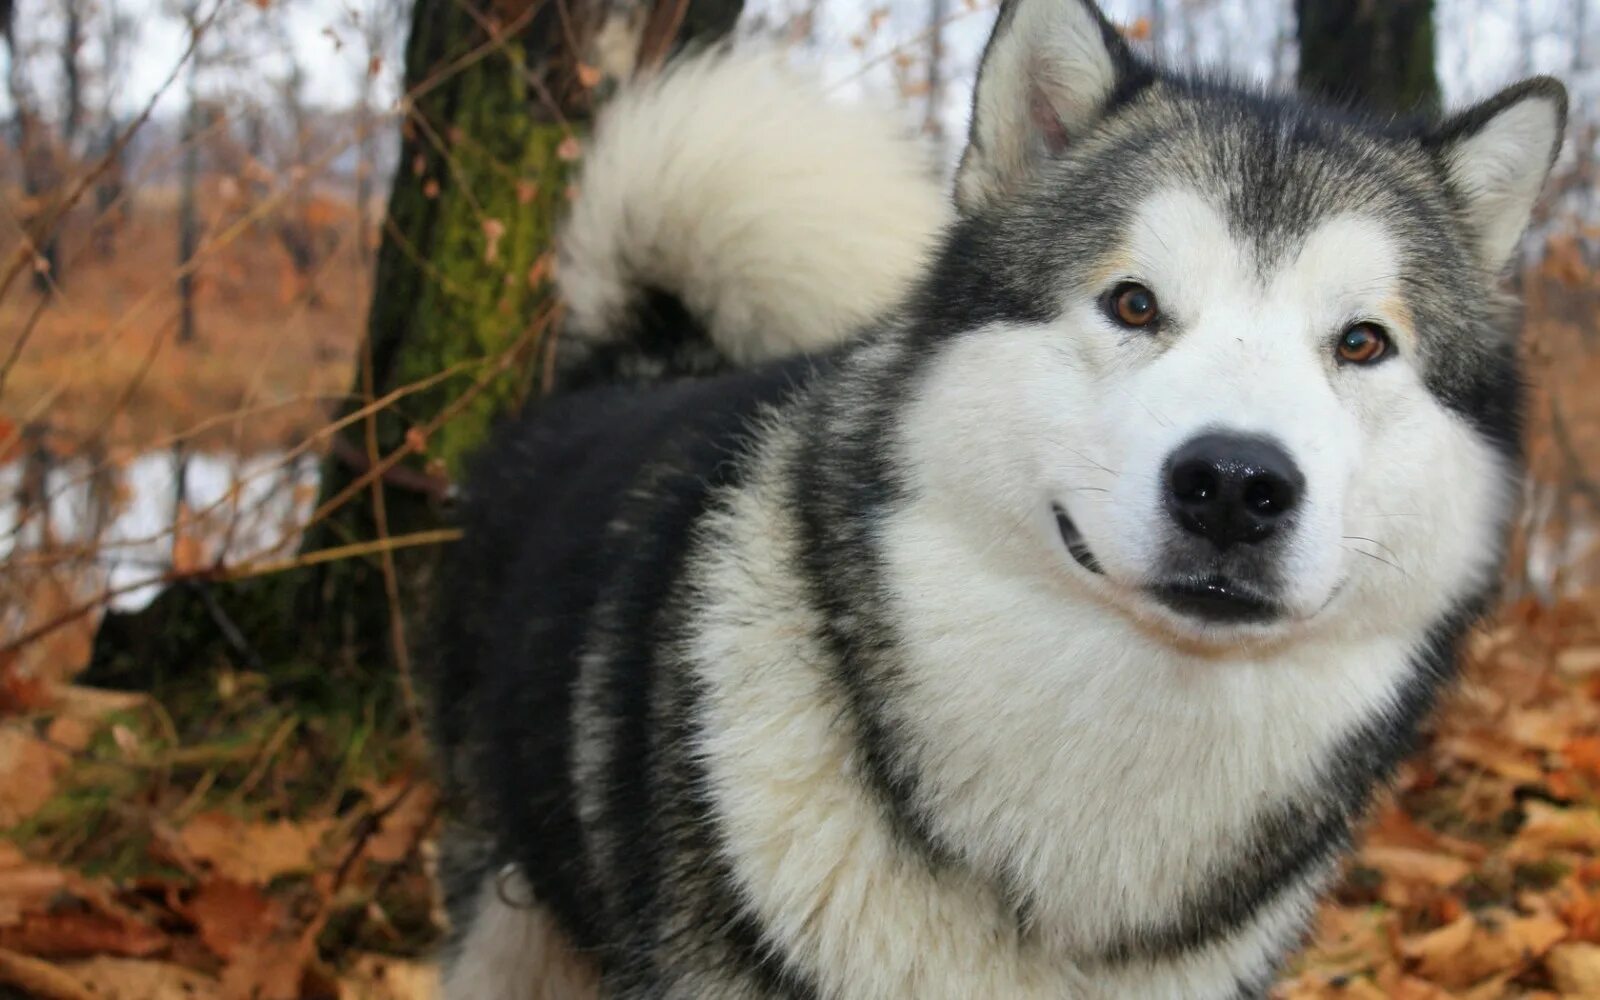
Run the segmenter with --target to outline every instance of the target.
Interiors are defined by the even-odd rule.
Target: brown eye
[[[1126,328],[1142,328],[1150,325],[1159,317],[1159,308],[1153,292],[1140,284],[1130,282],[1119,285],[1113,289],[1107,301],[1107,310],[1113,320]]]
[[[1382,327],[1372,323],[1358,323],[1346,330],[1338,341],[1337,354],[1341,361],[1352,364],[1367,365],[1374,363],[1387,355],[1391,346],[1389,335]]]

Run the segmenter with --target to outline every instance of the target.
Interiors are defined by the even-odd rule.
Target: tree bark
[[[180,310],[177,343],[185,345],[191,344],[198,338],[195,312],[195,258],[199,245],[199,226],[197,200],[199,177],[199,148],[201,125],[198,85],[200,53],[196,50],[187,69],[185,118],[182,133],[182,154],[180,184],[178,259],[178,291]],[[191,32],[199,31],[198,6],[192,3],[185,9],[185,20]]]
[[[1328,99],[1376,111],[1402,114],[1438,109],[1441,100],[1435,68],[1433,0],[1295,0],[1300,51],[1299,82],[1302,89]]]
[[[350,424],[324,464],[318,510],[328,512],[306,533],[305,551],[397,538],[438,527],[446,520],[438,484],[454,479],[497,417],[537,391],[550,299],[548,256],[552,233],[567,200],[571,155],[595,94],[610,90],[609,81],[594,84],[589,42],[604,25],[626,25],[644,61],[656,61],[689,40],[712,40],[733,26],[743,0],[500,0],[480,7],[481,0],[416,0],[406,56],[402,143],[377,262],[368,332],[345,417],[394,391],[412,388],[398,403]],[[224,641],[226,631],[249,637],[249,657],[267,665],[294,657],[369,676],[378,668],[404,666],[410,628],[421,614],[438,547],[417,547],[338,561],[216,590],[204,603],[191,588],[175,589],[138,618],[109,617],[96,644],[97,674],[111,683],[142,661],[186,662],[239,652]],[[228,617],[235,628],[220,629],[218,616]]]

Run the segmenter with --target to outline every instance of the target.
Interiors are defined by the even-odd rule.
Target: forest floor
[[[426,953],[444,929],[430,872],[437,801],[418,742],[381,691],[353,700],[311,668],[266,676],[220,667],[148,677],[144,694],[69,686],[43,697],[15,691],[0,736],[0,866],[0,982],[20,985],[41,997],[163,1000],[206,998],[422,1000],[436,995]],[[1422,1000],[1600,996],[1600,593],[1546,607],[1527,601],[1508,607],[1472,637],[1464,682],[1375,812],[1338,892],[1323,908],[1314,942],[1276,989],[1285,1000],[1394,997]]]
[[[0,658],[0,994],[73,1000],[292,1000],[422,1000],[436,996],[436,975],[426,957],[445,929],[431,870],[439,806],[421,737],[388,679],[352,684],[326,664],[150,664],[137,676],[81,676],[90,633],[65,629],[37,648]],[[1374,813],[1337,893],[1324,905],[1314,940],[1274,991],[1281,999],[1600,997],[1600,584],[1586,489],[1600,461],[1600,356],[1594,341],[1600,298],[1591,279],[1573,282],[1553,265],[1530,280],[1530,357],[1537,386],[1529,448],[1536,474],[1510,589],[1520,595],[1471,637],[1464,680]],[[111,258],[68,269],[61,299],[34,323],[32,295],[0,303],[0,330],[31,329],[30,340],[0,392],[0,442],[30,421],[48,420],[52,448],[105,438],[123,452],[170,446],[174,438],[236,452],[279,449],[321,426],[324,401],[346,391],[363,326],[367,278],[352,250],[325,262],[316,306],[267,229],[246,227],[213,247],[202,274],[197,345],[174,344],[175,296],[157,277],[171,274],[171,205],[138,208]]]

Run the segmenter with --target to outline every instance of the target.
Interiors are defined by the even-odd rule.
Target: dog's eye
[[[1387,332],[1377,324],[1366,322],[1353,325],[1344,332],[1338,341],[1337,354],[1340,361],[1358,365],[1370,365],[1387,356],[1391,348],[1391,341]]]
[[[1128,281],[1113,288],[1107,300],[1107,312],[1114,321],[1127,328],[1142,328],[1150,326],[1159,317],[1159,308],[1154,294],[1147,287]]]

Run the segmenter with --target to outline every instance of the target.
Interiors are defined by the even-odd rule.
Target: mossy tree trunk
[[[1441,100],[1436,72],[1433,0],[1296,0],[1300,60],[1299,79],[1302,89],[1338,101],[1394,114],[1438,109]]]
[[[550,237],[567,201],[569,177],[594,100],[637,65],[653,64],[690,40],[707,41],[731,29],[743,0],[489,0],[415,0],[406,58],[402,144],[378,257],[368,331],[345,416],[355,417],[375,399],[399,398],[344,428],[323,467],[319,514],[302,547],[308,552],[418,536],[444,524],[443,493],[497,417],[536,391],[551,310]],[[151,658],[170,663],[244,652],[267,668],[286,658],[309,659],[369,675],[396,662],[405,645],[397,621],[415,625],[439,546],[421,545],[368,553],[244,584],[189,586],[165,595],[147,613],[109,622],[97,644],[96,663],[115,675]],[[608,42],[603,60],[592,41],[604,31]]]

